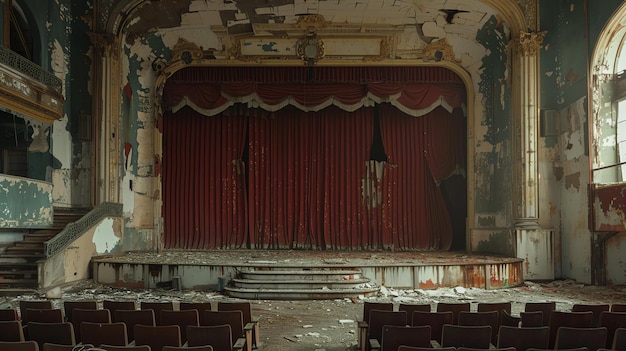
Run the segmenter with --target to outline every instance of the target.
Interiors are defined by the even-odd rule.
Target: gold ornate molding
[[[524,56],[534,56],[538,53],[546,34],[545,30],[544,32],[521,32],[519,38],[512,40],[512,43],[515,49],[516,49]]]
[[[305,38],[300,39],[296,44],[296,48],[297,56],[304,61],[308,66],[313,65],[325,55],[325,50],[323,41],[319,39],[316,35],[312,34],[308,34]]]
[[[429,44],[423,49],[421,57],[428,60],[441,61],[443,60],[455,62],[456,60],[454,52],[451,45],[447,41],[445,38],[440,40],[435,41]]]
[[[202,48],[196,44],[192,42],[186,40],[180,37],[178,41],[175,45],[172,50],[172,54],[170,62],[181,61],[186,64],[190,64],[193,60],[202,59],[204,54]]]
[[[316,14],[310,14],[304,15],[299,17],[297,23],[297,27],[303,30],[307,30],[309,32],[316,32],[324,28],[330,24],[330,22],[326,21],[322,15]]]
[[[98,50],[101,55],[105,57],[115,56],[119,56],[119,44],[117,38],[114,36],[109,34],[91,33],[87,33],[92,43],[96,50]]]
[[[528,28],[535,30],[539,29],[538,7],[537,0],[517,0],[518,4],[522,11],[525,17],[526,23]]]

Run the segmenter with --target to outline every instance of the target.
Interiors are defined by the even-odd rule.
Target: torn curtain
[[[165,247],[191,249],[235,248],[371,249],[390,248],[398,250],[444,250],[449,248],[452,240],[452,225],[438,183],[464,165],[464,117],[460,109],[465,95],[458,85],[389,83],[320,85],[314,86],[264,85],[261,90],[258,83],[225,82],[221,84],[167,84],[163,101],[174,108],[163,116],[163,207]],[[384,157],[380,159],[371,158],[376,136],[381,139]]]

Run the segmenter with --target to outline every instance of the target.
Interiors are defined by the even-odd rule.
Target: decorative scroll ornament
[[[179,38],[178,42],[175,45],[172,50],[171,62],[176,61],[181,61],[186,64],[190,64],[194,60],[203,59],[203,52],[202,48],[197,45],[182,38]]]
[[[429,44],[423,49],[422,53],[422,57],[429,60],[440,61],[444,60],[449,61],[455,61],[455,55],[453,50],[451,46],[445,38],[433,42]]]
[[[301,29],[306,30],[309,32],[316,32],[328,26],[329,22],[326,21],[322,15],[316,14],[310,14],[304,15],[299,17],[297,23],[297,27]]]
[[[318,38],[314,32],[309,32],[306,37],[299,40],[296,44],[296,50],[297,56],[303,60],[307,66],[313,66],[317,61],[323,57],[325,53],[324,48],[324,43]]]
[[[538,52],[547,32],[521,32],[520,35],[519,40],[513,43],[523,56],[535,56]]]

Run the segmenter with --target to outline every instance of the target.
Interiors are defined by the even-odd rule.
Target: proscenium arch
[[[476,98],[475,83],[468,72],[461,66],[453,62],[427,62],[417,59],[404,59],[400,60],[384,60],[377,62],[370,62],[366,66],[437,66],[447,68],[456,73],[463,81],[466,89],[467,99],[467,189],[467,219],[466,248],[471,249],[469,230],[475,226],[474,210],[475,188],[468,185],[475,184],[474,167],[474,148],[469,146],[474,144],[474,122],[476,118]],[[119,62],[123,60],[123,51],[125,29],[133,20],[137,11],[145,5],[151,4],[149,0],[131,0],[119,2],[109,13],[108,19],[100,31],[105,35],[114,38],[113,43],[119,56],[115,58]],[[500,21],[505,22],[509,26],[511,38],[515,40],[520,37],[521,33],[534,30],[535,24],[531,20],[527,20],[521,8],[515,0],[479,0],[484,4],[495,11]],[[168,75],[183,67],[196,66],[216,67],[223,66],[245,66],[251,63],[228,60],[194,60],[190,65],[179,62],[169,62],[168,67],[175,68],[168,72],[167,68],[156,76],[156,80],[151,88],[152,94],[157,94],[159,98]],[[156,232],[161,228],[162,219],[161,206],[163,200],[159,197],[155,197],[153,214],[153,226]],[[302,62],[298,60],[263,60],[256,65],[267,66],[301,66]],[[162,156],[161,136],[159,131],[156,127],[153,132],[154,154],[156,159]],[[337,61],[323,60],[317,63],[318,66],[333,65],[342,66],[356,64]],[[161,184],[160,177],[153,176],[153,187],[154,193],[161,194]],[[119,115],[120,106],[113,106],[110,114],[102,117],[110,119]],[[514,99],[512,111],[521,110],[520,99]],[[155,233],[155,242],[160,242],[160,233]],[[153,110],[155,120],[159,118],[159,111]]]

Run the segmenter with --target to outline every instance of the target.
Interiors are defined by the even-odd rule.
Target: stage
[[[494,289],[517,286],[524,282],[523,271],[524,263],[522,259],[493,256],[475,255],[462,252],[401,252],[379,251],[316,251],[294,250],[235,250],[181,251],[171,250],[158,253],[133,252],[122,255],[99,256],[92,259],[95,281],[105,285],[138,288],[164,288],[226,291],[242,297],[269,298],[274,295],[280,295],[276,284],[280,284],[282,289],[289,284],[292,290],[286,297],[297,299],[302,295],[317,298],[336,298],[344,295],[331,293],[337,291],[367,294],[376,290],[381,286],[398,289],[433,289],[441,287],[456,287]],[[253,293],[248,289],[257,289]]]

